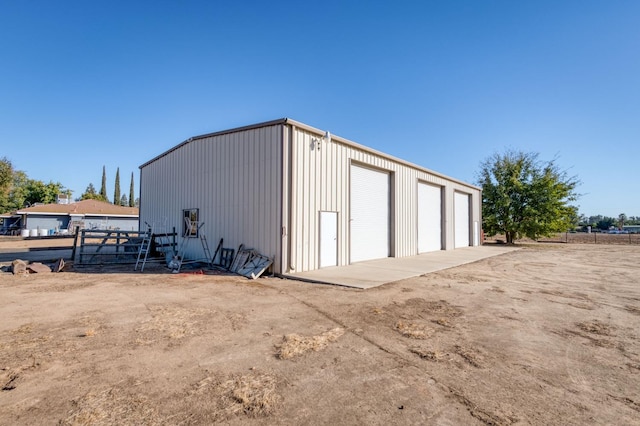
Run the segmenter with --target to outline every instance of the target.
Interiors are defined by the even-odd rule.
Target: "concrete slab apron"
[[[338,285],[363,289],[375,287],[388,283],[458,266],[513,251],[519,249],[515,247],[493,246],[466,247],[453,250],[432,252],[409,257],[397,258],[392,257],[361,262],[346,266],[324,268],[312,271],[288,274],[286,277],[318,283]]]

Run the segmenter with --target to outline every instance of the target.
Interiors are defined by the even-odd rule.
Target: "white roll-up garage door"
[[[440,250],[442,249],[442,192],[441,187],[423,183],[418,183],[418,252],[421,253]]]
[[[454,210],[455,214],[454,219],[455,223],[454,232],[455,247],[468,247],[470,244],[470,229],[469,206],[469,195],[464,193],[454,192]]]
[[[387,173],[363,167],[351,165],[350,201],[350,261],[355,262],[373,259],[388,257],[389,253],[390,199],[389,174]]]

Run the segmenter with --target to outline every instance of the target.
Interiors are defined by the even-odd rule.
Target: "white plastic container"
[[[33,237],[37,237],[38,235],[38,229],[31,229],[30,232],[30,236]]]
[[[21,230],[21,237],[29,237],[30,233],[29,229],[25,229]]]
[[[47,229],[40,229],[39,232],[39,236],[48,236],[49,234],[49,230]]]

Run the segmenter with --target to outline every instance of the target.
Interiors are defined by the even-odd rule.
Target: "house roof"
[[[95,200],[83,200],[78,202],[69,204],[47,204],[37,205],[18,210],[15,214],[48,214],[104,216],[124,216],[137,217],[139,214],[139,209],[136,207],[127,207],[114,205],[106,202]]]

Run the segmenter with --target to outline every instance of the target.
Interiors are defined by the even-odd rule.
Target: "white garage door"
[[[387,173],[352,165],[351,170],[350,201],[350,261],[354,262],[387,257],[389,256],[389,193],[389,174]]]
[[[441,187],[418,182],[418,252],[421,253],[440,250],[442,249],[442,195]]]
[[[467,247],[471,244],[469,238],[470,234],[469,201],[469,195],[464,193],[454,192],[454,198],[455,226],[454,230],[455,234],[455,247]]]

